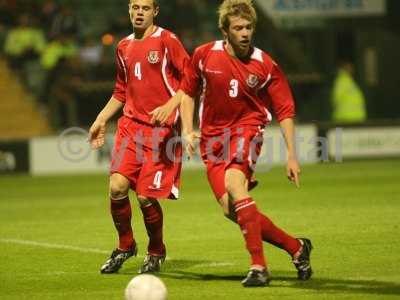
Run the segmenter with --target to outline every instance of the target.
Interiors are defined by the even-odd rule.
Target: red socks
[[[296,239],[289,235],[285,232],[276,226],[274,224],[268,217],[259,212],[258,215],[258,220],[261,227],[261,232],[263,240],[272,244],[278,247],[287,251],[292,257],[299,251],[301,247],[301,243]]]
[[[266,264],[264,256],[261,235],[261,228],[260,223],[258,219],[258,211],[255,202],[250,198],[249,198],[234,202],[235,210],[237,217],[237,221],[240,227],[246,243],[246,246],[251,256],[251,263],[252,267],[261,268],[265,268]]]
[[[265,269],[266,264],[263,251],[262,240],[270,243],[280,248],[285,250],[293,257],[301,248],[301,243],[296,239],[289,235],[281,229],[276,226],[268,217],[259,212],[254,201],[250,198],[249,198],[238,201],[236,201],[234,205],[237,216],[237,221],[242,231],[246,244],[248,250],[251,256],[253,267],[264,267]]]
[[[163,213],[160,205],[157,200],[145,207],[141,207],[145,224],[149,238],[149,243],[148,250],[149,254],[158,255],[165,255],[165,247],[163,243]],[[129,250],[135,243],[131,223],[132,214],[131,209],[131,205],[128,197],[121,200],[115,200],[111,199],[111,212],[115,227],[117,230],[119,238],[119,244],[118,248],[122,250]]]
[[[119,244],[118,248],[121,250],[127,250],[132,247],[135,243],[132,230],[131,223],[131,207],[130,202],[128,197],[121,200],[115,200],[111,199],[111,212],[115,227],[117,230],[119,238]]]
[[[144,207],[141,206],[141,208],[143,215],[144,222],[146,227],[149,238],[148,253],[154,255],[165,255],[165,246],[163,242],[163,214],[162,209],[158,201],[153,201],[152,203]]]

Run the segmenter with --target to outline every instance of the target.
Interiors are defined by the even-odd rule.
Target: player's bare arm
[[[182,137],[184,141],[185,145],[185,149],[191,159],[195,151],[195,147],[196,141],[200,136],[193,128],[193,120],[195,104],[194,103],[194,99],[185,93],[180,89],[175,96],[170,99],[167,103],[157,108],[151,112],[152,118],[151,122],[154,124],[157,123],[162,125],[166,123],[168,119],[175,110],[176,108],[180,107],[181,118],[182,126]]]
[[[200,137],[199,133],[195,132],[193,128],[193,120],[195,104],[194,103],[194,99],[185,93],[180,91],[182,93],[180,109],[182,126],[182,136],[184,141],[186,153],[189,155],[189,158],[192,158],[196,148],[196,142]]]
[[[152,116],[151,122],[154,124],[157,123],[163,125],[167,122],[168,119],[180,105],[183,97],[184,96],[182,91],[178,91],[175,96],[172,97],[168,102],[161,106],[155,109],[150,113]]]
[[[294,122],[292,118],[287,118],[280,122],[281,129],[287,146],[287,176],[289,180],[295,183],[297,187],[300,187],[300,172],[301,172],[297,157],[295,143],[295,129]]]
[[[97,149],[103,146],[105,141],[106,125],[110,118],[122,108],[124,104],[113,97],[109,101],[103,109],[98,115],[96,119],[92,125],[89,131],[89,141],[93,149]]]

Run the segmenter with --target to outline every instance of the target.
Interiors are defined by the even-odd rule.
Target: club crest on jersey
[[[247,80],[246,81],[247,85],[251,88],[253,88],[257,86],[259,82],[259,78],[255,75],[254,74],[250,74]]]
[[[150,64],[157,64],[160,60],[159,51],[150,51],[148,55],[148,60]]]

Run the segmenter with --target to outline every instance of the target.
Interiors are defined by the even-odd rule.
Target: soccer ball
[[[160,279],[153,275],[147,274],[143,274],[135,277],[130,281],[125,290],[125,300],[167,300],[167,290],[165,285]]]

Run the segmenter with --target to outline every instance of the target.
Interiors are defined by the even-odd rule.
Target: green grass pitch
[[[169,257],[160,276],[168,287],[170,299],[400,299],[400,160],[335,163],[303,167],[302,186],[298,189],[288,183],[282,167],[276,167],[270,172],[257,175],[262,184],[252,193],[260,208],[278,224],[294,235],[311,237],[314,245],[312,260],[315,271],[314,278],[308,282],[297,282],[295,271],[287,254],[266,244],[265,250],[273,277],[270,287],[254,289],[241,288],[240,281],[247,271],[249,260],[238,228],[223,217],[212,195],[202,171],[184,171],[182,200],[163,202],[165,214],[165,238]],[[147,240],[138,207],[134,204],[134,229],[139,246],[139,258],[128,260],[118,275],[99,275],[99,268],[115,245],[115,232],[108,212],[107,179],[105,174],[97,176],[68,176],[54,177],[0,176],[0,299],[122,299],[125,286],[137,272],[145,253]]]

